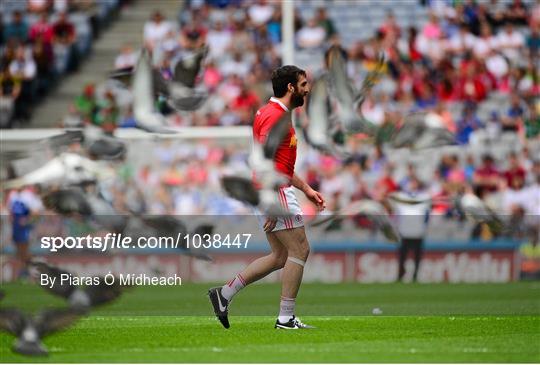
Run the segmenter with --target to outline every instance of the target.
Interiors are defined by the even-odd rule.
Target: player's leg
[[[304,226],[291,229],[276,231],[275,233],[280,242],[287,248],[288,257],[282,272],[282,288],[280,306],[280,312],[276,324],[276,328],[292,329],[303,328],[313,328],[303,324],[295,317],[295,309],[296,299],[303,276],[304,267],[310,252],[309,243],[305,233]]]
[[[266,235],[272,251],[269,255],[260,258],[254,261],[243,270],[240,274],[245,279],[245,285],[248,285],[263,278],[274,271],[283,268],[286,262],[288,255],[287,250],[277,237],[275,232],[268,232]]]
[[[270,273],[283,267],[287,258],[287,251],[285,247],[279,240],[274,233],[267,233],[267,238],[272,251],[271,253],[252,262],[246,268],[227,283],[220,287],[210,289],[208,294],[216,315],[219,320],[226,329],[230,327],[228,319],[228,306],[234,295],[235,295],[247,285],[264,277]]]
[[[302,280],[304,267],[310,251],[309,243],[305,233],[304,227],[298,227],[292,229],[282,230],[274,232],[279,241],[283,243],[288,253],[287,259],[283,269],[282,290],[282,297],[296,298]]]
[[[222,290],[222,294],[227,300],[231,300],[234,295],[244,287],[266,276],[276,270],[283,268],[287,259],[287,250],[285,247],[276,236],[275,232],[271,232],[266,234],[269,243],[271,248],[271,253],[252,262],[240,273],[228,283],[223,286]]]

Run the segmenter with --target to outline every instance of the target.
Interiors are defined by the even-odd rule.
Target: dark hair
[[[306,72],[303,70],[293,65],[285,65],[274,70],[271,76],[272,85],[275,97],[282,97],[286,94],[287,90],[287,85],[291,82],[295,87],[300,75],[306,76]]]

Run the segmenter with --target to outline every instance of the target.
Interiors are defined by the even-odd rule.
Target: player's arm
[[[318,207],[319,211],[325,210],[326,205],[325,201],[321,194],[313,189],[295,173],[294,173],[291,180],[291,184],[295,187],[302,191],[308,199],[312,202]]]

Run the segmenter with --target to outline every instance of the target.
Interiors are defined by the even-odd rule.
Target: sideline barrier
[[[82,276],[91,275],[103,275],[109,272],[170,276],[176,275],[181,276],[184,282],[220,282],[229,277],[233,276],[251,261],[268,251],[265,245],[254,244],[249,248],[236,251],[226,250],[212,250],[206,251],[214,258],[212,262],[203,261],[181,254],[181,251],[172,249],[144,249],[118,251],[114,253],[88,253],[72,252],[68,254],[52,253],[35,247],[32,251],[35,258],[46,261]],[[481,283],[492,282],[502,283],[518,280],[520,268],[519,242],[500,240],[491,242],[427,242],[418,277],[419,282]],[[337,283],[342,282],[379,283],[395,281],[397,276],[397,245],[385,243],[357,244],[353,242],[338,242],[312,243],[312,254],[307,262],[304,279],[307,282]],[[13,256],[13,247],[9,246],[2,251],[1,268],[2,282],[13,281],[19,268]],[[413,261],[410,257],[406,263],[407,272],[403,280],[408,281],[412,276]],[[275,272],[263,280],[267,282],[275,282],[279,280],[279,272]]]

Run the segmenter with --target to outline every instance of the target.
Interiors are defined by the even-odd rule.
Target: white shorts
[[[272,231],[273,232],[281,230],[291,229],[304,226],[304,223],[302,215],[302,211],[299,204],[294,191],[294,187],[290,186],[288,187],[280,188],[278,191],[278,197],[280,203],[284,209],[292,214],[292,216],[287,218],[278,218],[275,227]],[[258,219],[262,229],[266,220],[266,216],[258,212]]]

